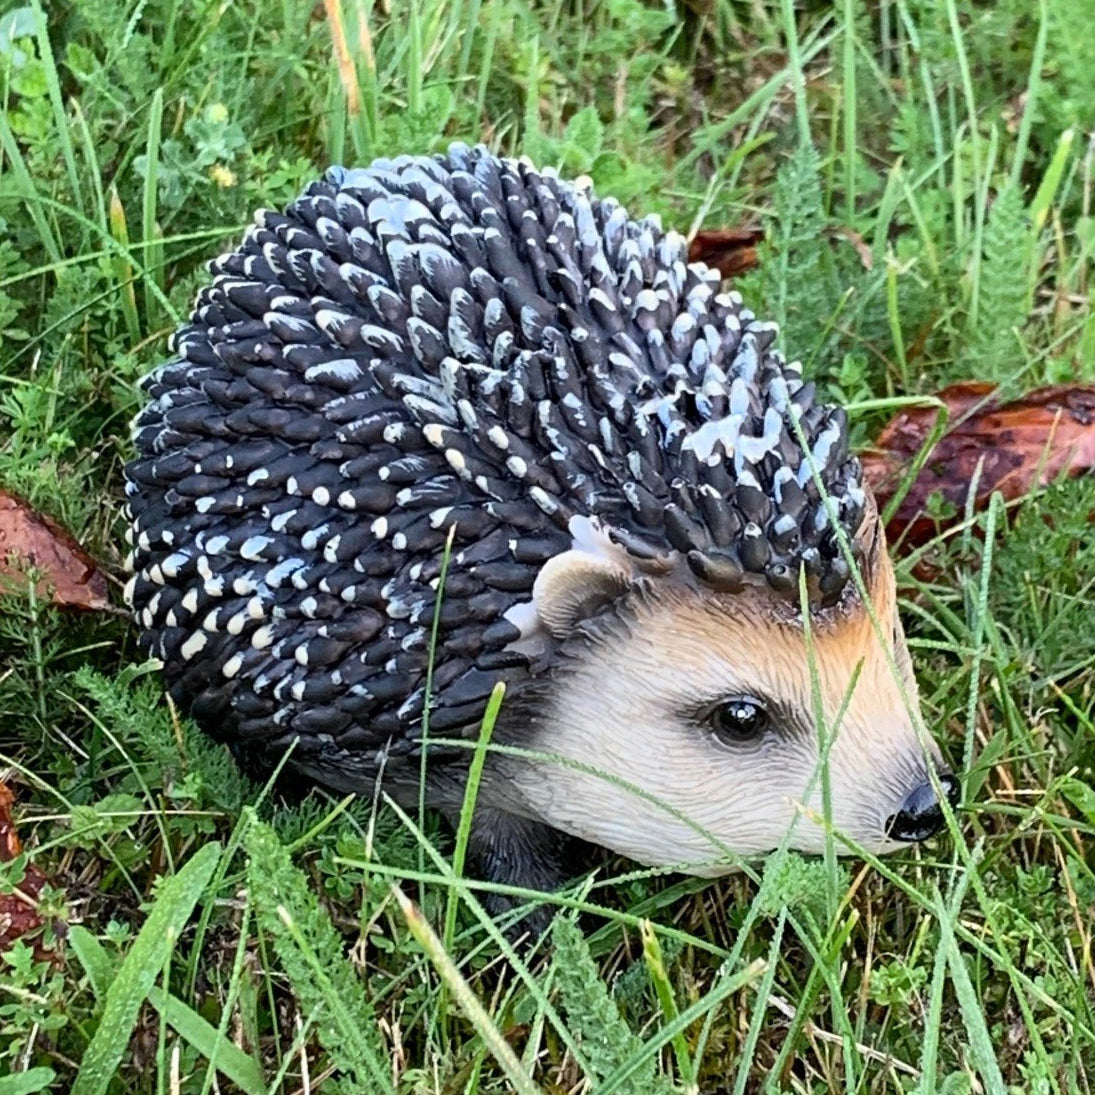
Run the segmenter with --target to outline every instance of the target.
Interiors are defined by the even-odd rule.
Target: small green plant
[[[553,925],[552,936],[554,947],[554,980],[561,997],[563,1011],[572,1030],[585,1053],[595,1077],[602,1079],[628,1067],[631,1060],[642,1057],[642,1043],[628,1027],[600,977],[584,937],[576,924],[560,916]],[[656,1073],[657,1061],[654,1057],[640,1067],[633,1068],[626,1082],[616,1090],[640,1095],[669,1093],[674,1089],[669,1081]]]
[[[0,958],[0,978],[5,988],[0,1005],[0,1037],[4,1048],[0,1052],[0,1070],[6,1068],[14,1071],[20,1061],[25,1061],[32,1052],[35,1040],[40,1037],[55,1038],[68,1022],[66,1007],[67,979],[52,954],[37,955],[34,941],[17,939]],[[0,881],[0,893],[10,893]]]
[[[970,370],[985,379],[1007,381],[1016,375],[1025,363],[1021,333],[1031,309],[1031,287],[1027,280],[1033,243],[1028,214],[1017,186],[1007,185],[996,198],[988,215],[984,234],[983,253],[977,287],[976,311],[970,310],[967,357]]]
[[[134,675],[128,671],[122,680],[110,680],[86,666],[78,670],[72,679],[80,697],[89,699],[92,718],[103,733],[97,744],[103,755],[93,752],[88,760],[96,768],[112,767],[121,762],[130,772],[114,784],[130,795],[158,793],[168,802],[197,811],[191,824],[180,820],[180,828],[192,827],[195,834],[212,831],[212,821],[201,813],[209,809],[222,810],[233,816],[256,795],[257,788],[240,770],[227,748],[212,741],[188,721],[181,721],[177,712],[163,701],[158,679],[147,676],[128,686]]]
[[[993,589],[994,617],[1007,628],[1034,695],[1045,697],[1050,682],[1081,699],[1088,691],[1095,666],[1095,647],[1085,621],[1095,586],[1095,545],[1090,534],[1095,511],[1095,484],[1083,479],[1059,483],[1020,504],[996,558],[998,577]]]
[[[360,980],[346,960],[343,941],[320,906],[306,878],[271,828],[252,816],[249,820],[244,840],[249,859],[248,876],[251,897],[259,925],[270,938],[278,959],[299,996],[300,1005],[310,1024],[315,1024],[317,1035],[339,1077],[338,1089],[348,1092],[392,1090],[386,1050],[380,1038],[376,1016]]]

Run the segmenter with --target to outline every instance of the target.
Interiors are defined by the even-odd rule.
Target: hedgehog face
[[[807,643],[801,619],[762,587],[748,587],[740,593],[713,595],[683,584],[643,582],[611,611],[582,627],[574,669],[564,674],[544,720],[537,747],[583,765],[583,770],[545,764],[519,778],[529,800],[547,822],[645,863],[687,865],[695,874],[721,874],[719,844],[741,856],[777,848],[791,829],[790,848],[815,853],[824,850],[819,740]],[[835,734],[828,761],[833,827],[873,853],[886,853],[917,836],[896,821],[930,800],[929,763],[944,771],[938,750],[918,730],[917,690],[895,604],[892,568],[883,548],[875,552],[869,591],[885,635],[881,643],[863,605],[857,600],[814,614],[813,652],[828,734]]]

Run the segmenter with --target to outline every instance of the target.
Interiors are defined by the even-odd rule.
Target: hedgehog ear
[[[885,534],[880,514],[872,492],[867,488],[865,512],[854,539],[862,554],[862,567],[864,579],[869,585],[877,572],[879,564],[887,558],[887,552]]]
[[[611,560],[580,550],[568,550],[549,559],[540,570],[533,587],[533,603],[540,621],[555,638],[564,638],[576,627],[625,594],[631,584],[631,573]]]
[[[891,602],[895,601],[893,566],[887,548],[885,531],[876,501],[871,491],[866,490],[867,503],[863,519],[855,537],[855,545],[859,549],[863,579],[877,597],[884,588]]]

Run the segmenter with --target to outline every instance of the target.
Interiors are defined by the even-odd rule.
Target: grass
[[[486,887],[463,876],[462,849],[429,813],[415,819],[379,801],[312,798],[292,808],[276,805],[165,701],[123,618],[63,615],[19,587],[0,601],[0,764],[15,789],[30,860],[51,879],[39,901],[47,926],[0,956],[0,1092],[359,1092],[440,1093],[543,1092],[1086,1093],[1095,1085],[1095,917],[1095,632],[1091,627],[1094,488],[1076,482],[967,520],[899,564],[899,582],[927,720],[965,785],[952,839],[882,861],[777,855],[717,884],[618,863],[560,894],[553,953],[516,954],[480,903]],[[1042,383],[1092,381],[1095,368],[1091,273],[1094,98],[1088,0],[800,0],[671,4],[633,0],[410,0],[406,3],[183,0],[38,0],[0,14],[0,481],[69,527],[119,579],[122,571],[121,474],[138,377],[156,362],[204,276],[203,261],[236,237],[255,206],[284,203],[325,164],[474,140],[592,176],[599,190],[683,229],[760,220],[768,230],[761,265],[738,286],[832,395],[851,406],[855,440],[870,438],[895,402],[965,378],[993,379],[1013,394]],[[26,857],[0,868],[0,890],[21,884]]]

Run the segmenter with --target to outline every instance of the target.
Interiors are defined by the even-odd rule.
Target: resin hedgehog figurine
[[[773,345],[776,331],[720,289],[718,272],[687,261],[685,240],[550,172],[457,145],[441,156],[379,160],[363,170],[332,169],[281,214],[261,212],[239,248],[219,258],[169,361],[143,382],[150,401],[135,423],[136,458],[127,469],[134,572],[127,593],[148,651],[162,660],[172,696],[252,763],[272,767],[292,742],[291,769],[337,791],[372,791],[377,779],[398,799],[417,801],[432,629],[447,537],[454,536],[439,612],[428,733],[427,800],[452,816],[460,805],[473,741],[495,682],[508,686],[492,742],[518,748],[490,754],[480,789],[470,851],[481,877],[545,889],[566,878],[570,836],[642,861],[717,875],[739,856],[789,846],[810,852],[823,848],[819,735],[798,581],[806,575],[813,654],[827,724],[843,712],[828,758],[832,824],[863,847],[881,853],[934,833],[943,819],[928,768],[951,797],[958,787],[918,728],[917,697],[880,521],[848,441],[844,411],[822,404]],[[876,624],[847,563],[857,559]]]

